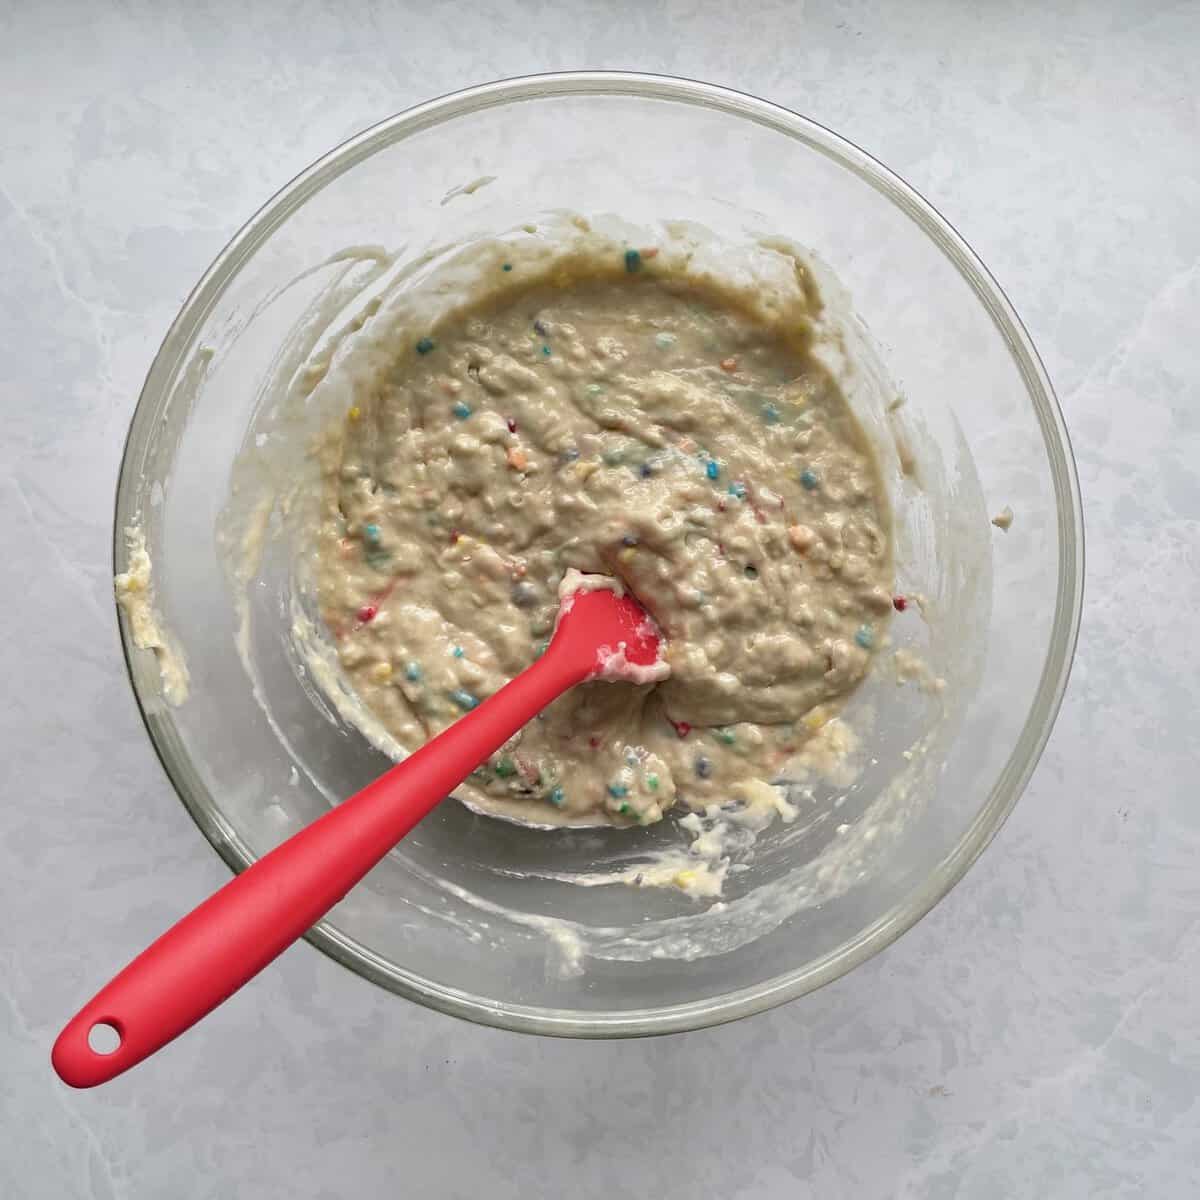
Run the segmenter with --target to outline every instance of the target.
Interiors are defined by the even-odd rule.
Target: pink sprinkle
[[[893,599],[893,605],[896,611],[903,612],[907,608],[908,602],[906,597],[898,594]]]
[[[685,739],[691,731],[692,727],[689,723],[682,721],[675,721],[668,717],[668,721],[673,725],[677,734],[680,739]]]
[[[378,612],[378,607],[372,604],[367,604],[360,608],[357,615],[359,621],[365,624],[373,620],[376,616]]]

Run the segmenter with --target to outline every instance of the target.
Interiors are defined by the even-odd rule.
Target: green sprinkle
[[[549,794],[549,800],[557,807],[562,807],[565,802],[564,789],[560,786],[555,786]]]
[[[502,270],[505,272],[510,272],[513,268],[512,263],[508,262],[502,264]]]
[[[543,344],[541,348],[541,351],[544,356],[550,356],[552,352],[549,345]]]
[[[452,653],[453,657],[460,659],[464,657],[465,652],[461,646],[453,646]]]
[[[379,545],[381,541],[381,531],[379,525],[374,523],[369,523],[363,526],[363,535],[368,545],[374,547]]]
[[[430,337],[422,337],[416,344],[416,349],[419,354],[424,355],[430,353],[435,347],[435,343]]]
[[[550,645],[549,641],[542,640],[535,649],[536,656],[539,658],[543,656],[548,650]]]
[[[626,802],[622,802],[617,809],[618,813],[623,815],[628,813],[630,810],[630,805]]]
[[[659,777],[655,774],[649,774],[647,777],[647,786],[652,791],[657,791],[659,787]]]
[[[674,346],[677,340],[674,334],[667,332],[661,332],[656,335],[655,340],[656,346],[662,350],[667,350]]]
[[[815,472],[810,468],[806,468],[801,472],[800,481],[803,487],[807,490],[813,490],[817,488],[819,483],[819,478]]]
[[[753,580],[758,578],[758,569],[752,564],[747,564],[744,569],[744,573],[747,578]]]
[[[480,700],[471,693],[463,689],[455,689],[449,693],[449,697],[457,706],[465,711],[471,711],[479,705]]]
[[[734,744],[736,740],[736,736],[732,730],[724,728],[716,730],[715,735],[716,739],[723,744],[728,745]]]
[[[516,773],[516,768],[510,758],[505,756],[500,759],[495,768],[496,775],[501,778],[508,778],[512,776]]]
[[[465,420],[471,416],[472,410],[470,406],[462,401],[457,401],[452,409],[453,415],[460,420]]]
[[[711,480],[715,480],[719,478],[720,472],[719,464],[714,460],[710,459],[706,464],[705,468],[707,477]]]
[[[628,795],[628,788],[625,784],[609,784],[607,790],[610,796],[618,799]]]
[[[408,680],[414,682],[420,681],[422,677],[422,672],[420,667],[415,661],[409,661],[405,667],[405,675]]]
[[[635,249],[630,249],[625,252],[624,256],[625,268],[627,272],[632,274],[640,270],[642,263],[642,258],[639,251]]]
[[[595,383],[587,384],[586,390],[587,394],[593,396],[602,394],[605,390],[602,385]]]
[[[858,645],[865,650],[869,650],[873,647],[874,639],[874,634],[872,628],[867,625],[859,627],[855,634],[855,640]]]

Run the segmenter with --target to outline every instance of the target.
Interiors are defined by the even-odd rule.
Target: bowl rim
[[[998,832],[1024,790],[1048,740],[1068,683],[1081,620],[1084,574],[1084,529],[1076,466],[1066,426],[1049,378],[1029,335],[1002,289],[962,236],[922,195],[860,147],[807,117],[744,92],[680,77],[635,72],[590,70],[518,76],[469,87],[408,108],[365,129],[336,146],[284,185],[236,232],[192,290],[164,338],[147,375],[125,441],[116,491],[113,542],[114,574],[124,555],[124,529],[138,516],[145,453],[160,398],[168,393],[207,313],[254,251],[308,198],[361,161],[412,134],[463,115],[493,107],[558,96],[604,96],[660,99],[715,109],[790,136],[851,171],[909,216],[946,256],[978,298],[1006,342],[1032,402],[1047,451],[1055,493],[1060,554],[1054,621],[1043,671],[1020,736],[984,802],[956,847],[925,880],[882,916],[834,951],[767,981],[705,1000],[626,1012],[587,1012],[499,1002],[446,986],[398,967],[324,919],[304,936],[312,945],[363,977],[418,1003],[477,1023],[527,1033],[582,1038],[649,1036],[714,1026],[760,1012],[825,986],[887,947],[925,916],[957,883]],[[181,802],[215,850],[236,874],[257,858],[212,802],[188,762],[172,726],[139,690],[132,640],[118,609],[117,618],[127,671],[150,741]]]

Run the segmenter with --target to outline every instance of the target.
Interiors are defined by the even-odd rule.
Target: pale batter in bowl
[[[198,285],[157,355],[131,429],[118,492],[116,570],[126,577],[124,643],[148,730],[184,803],[227,863],[240,869],[377,776],[406,750],[366,682],[343,664],[330,602],[322,593],[331,473],[351,408],[369,429],[375,401],[410,367],[448,373],[437,360],[472,314],[515,306],[539,278],[560,294],[597,275],[638,288],[669,276],[715,310],[737,312],[761,329],[811,326],[812,342],[797,349],[826,368],[867,440],[889,508],[890,559],[881,581],[912,602],[888,621],[874,616],[870,667],[851,691],[820,702],[799,721],[812,736],[778,769],[756,759],[739,796],[713,783],[714,803],[692,808],[704,779],[688,756],[726,729],[776,728],[775,716],[714,713],[682,739],[660,728],[683,802],[643,826],[606,810],[610,760],[577,798],[581,758],[558,756],[565,804],[534,793],[513,814],[541,830],[479,814],[504,802],[477,791],[441,805],[309,936],[361,975],[408,997],[473,1020],[541,1033],[610,1036],[697,1028],[763,1009],[838,977],[905,931],[961,877],[1009,812],[1044,744],[1064,683],[1078,620],[1082,546],[1077,493],[1063,424],[1034,351],[999,288],[951,228],[895,176],[826,129],[755,98],[663,77],[591,73],[497,83],[423,106],[356,137],[305,172],[247,224]],[[624,524],[654,516],[624,494],[647,486],[594,443],[577,449],[600,460],[591,488],[622,478],[625,491],[598,495],[623,528],[579,544],[670,617],[699,622],[704,613],[675,603],[677,578],[704,591],[703,562]],[[412,647],[426,680],[474,661],[483,674],[453,677],[485,695],[506,653],[517,666],[537,651],[531,621],[551,597],[517,606],[510,576],[495,583],[512,637],[433,605],[465,640]],[[486,497],[555,480],[533,406],[524,418],[490,397],[441,425],[486,446]],[[710,505],[739,478],[791,498],[754,463],[737,464],[715,443],[682,429],[723,468],[716,481],[682,475],[654,485],[706,487]],[[422,582],[456,571],[448,530],[420,534]],[[541,559],[554,529],[496,550],[545,590]],[[627,409],[650,408],[651,344],[615,333],[645,358]],[[559,330],[543,363],[512,357],[558,389]],[[182,705],[163,669],[186,656],[191,687]],[[680,659],[642,708],[646,714],[685,677]],[[382,540],[418,532],[390,512],[375,523]],[[732,615],[764,594],[732,574],[719,581],[742,589]],[[363,631],[381,638],[395,612],[388,598]],[[500,443],[477,436],[487,411],[506,421]],[[714,676],[745,651],[739,642],[709,657]],[[700,347],[709,380],[739,379]],[[1008,505],[1018,518],[1007,535],[987,522]],[[507,464],[514,446],[542,469],[527,474]],[[375,590],[343,600],[355,619]],[[404,683],[408,657],[385,663]],[[680,697],[711,704],[717,688]],[[763,552],[756,517],[747,548]],[[419,740],[435,722],[414,719]]]
[[[568,693],[475,772],[463,794],[474,806],[541,824],[649,824],[677,804],[703,811],[715,804],[746,804],[759,797],[866,672],[892,606],[890,516],[872,453],[835,380],[810,351],[819,296],[799,261],[790,302],[728,286],[657,250],[595,239],[545,265],[516,254],[480,274],[474,293],[422,330],[372,342],[371,351],[390,360],[370,373],[321,449],[324,498],[317,536],[320,610],[352,689],[401,747],[412,748],[431,738],[531,663],[551,635],[561,580],[568,569],[616,577],[640,598],[667,635],[668,679],[639,687],[587,684]]]

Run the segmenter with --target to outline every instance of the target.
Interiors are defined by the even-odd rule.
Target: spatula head
[[[664,657],[665,642],[657,625],[638,601],[627,593],[622,594],[607,587],[587,587],[588,576],[579,576],[584,585],[566,594],[562,600],[553,643],[556,652],[569,654],[571,661],[589,677],[637,683],[652,683],[667,677],[670,668]]]

